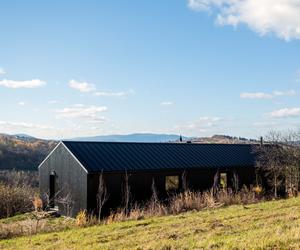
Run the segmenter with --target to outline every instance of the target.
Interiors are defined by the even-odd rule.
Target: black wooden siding
[[[56,174],[56,192],[60,192],[59,196],[64,196],[68,193],[71,193],[71,198],[74,202],[71,215],[74,216],[82,209],[87,209],[87,173],[80,165],[77,161],[68,151],[63,144],[59,144],[58,146],[46,160],[40,165],[39,170],[40,190],[41,194],[49,193],[49,185],[50,175],[53,170]],[[59,210],[64,214],[66,214],[63,204],[58,204],[56,200],[54,204],[59,206]]]

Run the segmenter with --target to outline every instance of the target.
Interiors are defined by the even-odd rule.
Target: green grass
[[[25,220],[33,218],[31,217],[33,216],[29,213],[25,213],[23,214],[19,214],[12,217],[11,217],[0,219],[0,225],[1,223],[6,224],[10,224],[16,222],[24,221]]]
[[[287,200],[273,201],[250,205],[245,207],[238,205],[212,210],[197,212],[189,212],[174,216],[157,217],[143,220],[122,222],[84,228],[76,228],[60,232],[41,234],[29,237],[21,237],[8,240],[4,240],[0,242],[0,249],[113,249],[275,249],[300,249],[300,198],[293,198]]]

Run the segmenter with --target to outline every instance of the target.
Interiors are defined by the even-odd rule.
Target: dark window
[[[165,183],[165,187],[166,191],[175,191],[179,189],[179,176],[166,176]]]
[[[226,189],[227,187],[227,173],[223,172],[223,174],[221,171],[220,176],[220,186],[222,189]]]

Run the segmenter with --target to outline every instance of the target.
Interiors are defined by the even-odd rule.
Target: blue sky
[[[124,134],[138,132],[173,133],[195,136],[209,136],[215,134],[225,134],[256,138],[272,129],[298,128],[300,120],[300,56],[300,5],[291,0],[279,0],[276,4],[269,0],[188,0],[142,1],[138,0],[122,1],[17,1],[1,1],[0,20],[0,133],[26,133],[43,138],[66,138],[82,136],[109,134]]]

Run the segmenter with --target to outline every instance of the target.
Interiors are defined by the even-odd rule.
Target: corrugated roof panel
[[[253,145],[245,144],[200,144],[168,143],[145,143],[101,142],[85,142],[63,141],[65,145],[75,156],[89,172],[97,172],[102,170],[107,172],[120,171],[141,171],[152,170],[175,169],[204,168],[240,167],[247,166],[254,166],[255,161],[255,157],[252,149]]]

